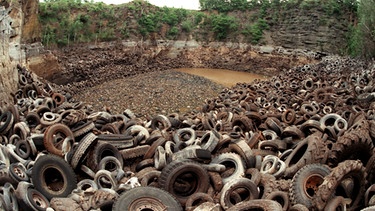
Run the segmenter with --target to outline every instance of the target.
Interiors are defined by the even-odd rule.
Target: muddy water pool
[[[255,80],[256,79],[267,79],[267,76],[265,76],[257,74],[245,72],[241,72],[229,70],[221,69],[198,68],[178,68],[180,69],[176,69],[176,71],[182,72],[199,76],[204,77],[217,83],[225,86],[228,87],[234,86],[237,83],[249,83]]]

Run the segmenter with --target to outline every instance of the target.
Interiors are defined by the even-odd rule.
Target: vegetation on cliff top
[[[200,0],[201,11],[193,11],[189,10],[154,6],[143,0],[135,0],[129,3],[120,5],[108,5],[86,0],[46,0],[40,3],[40,18],[43,28],[42,42],[48,47],[69,45],[74,43],[108,41],[129,39],[134,40],[180,39],[184,40],[192,38],[199,41],[225,41],[248,42],[253,44],[266,43],[263,35],[265,30],[271,30],[281,23],[288,13],[297,9],[305,12],[309,10],[314,11],[319,11],[326,14],[318,19],[319,24],[332,24],[327,20],[332,16],[336,16],[347,22],[348,30],[348,46],[341,46],[341,52],[347,54],[369,56],[374,55],[374,15],[369,16],[375,12],[374,0],[363,0],[358,4],[358,0],[290,0],[286,1],[278,0],[233,0],[229,1],[215,0]],[[371,47],[372,50],[365,49]]]

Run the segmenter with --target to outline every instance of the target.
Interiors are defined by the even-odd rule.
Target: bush
[[[150,33],[155,32],[157,31],[160,25],[158,16],[155,14],[151,13],[146,15],[144,13],[138,21],[140,31],[141,35],[146,36]]]
[[[170,39],[174,39],[179,33],[179,29],[175,26],[171,28],[168,33],[168,38]]]
[[[235,18],[231,16],[228,16],[224,14],[218,14],[220,15],[215,15],[211,16],[211,23],[212,29],[215,34],[217,39],[220,40],[226,39],[228,35],[231,31],[235,31],[238,27],[237,22],[238,24],[238,20]]]
[[[184,21],[181,23],[181,27],[183,31],[188,33],[191,32],[191,31],[193,27],[193,25],[191,21],[189,20],[185,20],[187,21]]]
[[[250,39],[249,39],[252,44],[258,44],[261,39],[262,39],[263,35],[263,31],[269,28],[269,26],[265,20],[263,19],[258,19],[257,22],[252,25],[250,25],[246,26],[242,33],[243,34],[250,37]]]

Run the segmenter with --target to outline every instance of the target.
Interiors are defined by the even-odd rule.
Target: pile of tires
[[[89,106],[74,100],[69,92],[61,91],[59,87],[43,82],[24,68],[18,66],[19,80],[19,89],[14,95],[14,104],[4,106],[0,111],[0,206],[5,210],[196,210],[328,210],[343,209],[352,210],[369,209],[375,205],[375,158],[374,151],[375,129],[375,66],[345,58],[327,58],[322,62],[291,69],[269,79],[246,84],[239,84],[229,89],[224,89],[216,99],[207,99],[199,112],[182,114],[157,115],[151,119],[140,119],[127,109],[121,114],[113,114],[106,111],[92,111]]]

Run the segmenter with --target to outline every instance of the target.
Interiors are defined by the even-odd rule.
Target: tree
[[[354,30],[351,40],[350,45],[351,43],[351,55],[361,56],[365,58],[375,58],[375,0],[361,0],[358,6],[358,15],[359,21],[357,26]]]
[[[363,48],[362,55],[368,58],[369,57],[374,57],[375,55],[375,0],[362,0],[360,3],[358,10],[359,14],[359,29],[362,35],[362,46]]]

